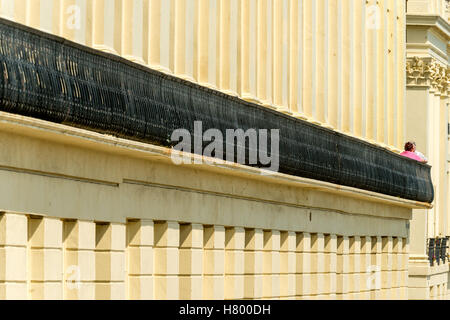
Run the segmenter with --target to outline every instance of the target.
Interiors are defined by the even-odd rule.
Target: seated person
[[[418,161],[424,163],[428,162],[427,161],[423,159],[415,153],[415,149],[416,149],[415,145],[411,142],[407,142],[405,145],[405,151],[400,154],[401,155]]]

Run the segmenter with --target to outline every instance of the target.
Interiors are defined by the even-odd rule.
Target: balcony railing
[[[450,241],[450,236],[441,238],[437,237],[428,239],[427,247],[428,251],[428,258],[431,266],[443,264],[446,262],[450,262],[450,258],[447,253],[448,245]]]

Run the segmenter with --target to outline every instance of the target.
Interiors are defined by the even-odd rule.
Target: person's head
[[[405,147],[405,151],[407,151],[414,152],[416,148],[415,147],[415,143],[413,142],[406,142],[404,149]]]

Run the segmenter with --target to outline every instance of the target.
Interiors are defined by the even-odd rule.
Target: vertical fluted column
[[[197,51],[198,52],[197,56],[198,60],[197,64],[196,77],[197,81],[204,86],[215,88],[218,86],[218,53],[219,35],[218,31],[219,21],[219,0],[200,0],[198,3],[198,21],[197,26],[198,30]]]
[[[179,223],[170,221],[164,222],[154,222],[154,295],[154,299],[179,299],[179,252],[180,230]]]
[[[203,243],[203,225],[197,224],[180,224],[180,241],[179,264],[179,270],[180,278],[179,291],[180,293],[179,298],[185,300],[200,300],[202,297],[202,269],[203,249],[202,251]]]
[[[340,8],[341,2],[334,0],[332,1],[328,1],[328,33],[329,37],[328,46],[328,58],[327,56],[328,64],[328,72],[327,86],[328,90],[327,113],[327,123],[331,126],[336,129],[338,128],[338,119],[340,112],[338,109],[341,105],[340,100],[340,83],[339,79],[340,75],[340,47],[339,38],[341,27],[339,23],[341,19],[339,15],[341,12]]]
[[[315,92],[314,92],[316,104],[315,108],[315,120],[322,124],[326,123],[328,114],[327,110],[328,90],[328,27],[328,1],[322,1],[317,1],[316,18],[316,53],[314,71],[316,79]]]
[[[174,51],[175,49],[174,62],[174,71],[177,76],[191,81],[195,81],[194,75],[194,71],[197,71],[197,48],[194,44],[194,40],[197,36],[197,29],[196,27],[198,10],[196,8],[199,2],[192,0],[175,0],[175,18],[174,22],[175,26]]]
[[[61,4],[59,0],[27,0],[24,2],[18,3],[17,9],[21,11],[25,9],[25,18],[23,22],[19,17],[18,22],[25,23],[29,26],[47,32],[55,34],[59,34],[60,12],[60,4]],[[22,4],[26,8],[21,8]],[[22,15],[22,12],[19,13]]]
[[[280,246],[280,232],[275,230],[270,230],[268,231],[264,231],[263,263],[263,297],[267,299],[268,298],[279,298],[280,294],[280,252],[279,254]]]
[[[314,71],[316,51],[315,48],[315,30],[316,26],[315,17],[315,11],[316,1],[303,1],[303,63],[303,77],[302,81],[303,85],[303,109],[306,117],[311,118],[314,116],[313,111],[315,108],[315,79],[316,75]]]
[[[15,0],[2,0],[0,4],[0,16],[7,19],[12,20],[14,21],[15,17]]]
[[[95,283],[96,275],[95,258],[96,236],[96,227],[94,222],[77,220],[75,221],[65,221],[63,226],[64,230],[64,299],[81,300],[91,300],[95,299]]]
[[[311,295],[311,234],[307,233],[297,233],[296,238],[296,299],[310,299]]]
[[[366,102],[365,97],[366,86],[365,85],[366,78],[365,77],[365,50],[366,20],[365,1],[354,1],[354,41],[354,66],[353,71],[354,75],[353,82],[354,87],[353,94],[353,133],[359,137],[364,137],[364,127]]]
[[[396,88],[397,76],[397,49],[396,44],[398,40],[396,8],[395,0],[387,0],[387,30],[385,31],[388,35],[387,44],[387,76],[386,74],[387,82],[387,92],[385,93],[387,96],[387,117],[385,125],[387,128],[387,136],[386,141],[389,146],[396,146],[397,134],[396,121],[397,123],[397,114],[396,97],[398,93]]]
[[[238,87],[238,46],[239,6],[238,0],[220,0],[220,68],[220,89],[226,93],[237,97]]]
[[[349,273],[350,269],[349,260],[349,237],[345,236],[338,236],[337,243],[337,287],[336,298],[339,300],[344,300],[349,299],[349,279],[350,275]]]
[[[376,132],[377,130],[376,140],[383,145],[385,144],[386,133],[385,130],[385,123],[387,116],[386,110],[387,104],[386,94],[387,84],[386,73],[387,75],[387,33],[385,29],[386,17],[385,1],[377,1],[379,22],[379,26],[376,31],[377,45],[376,55],[377,57],[377,93]]]
[[[224,282],[225,254],[224,250],[225,246],[225,228],[222,226],[204,226],[203,247],[203,298],[211,300],[224,300]]]
[[[377,32],[376,27],[377,19],[376,10],[374,14],[372,9],[376,4],[376,0],[369,0],[366,4],[366,8],[370,8],[367,12],[372,14],[366,16],[366,64],[367,68],[366,77],[366,89],[367,87],[366,96],[366,116],[364,120],[366,129],[365,135],[366,139],[373,142],[377,138],[376,134],[377,124],[376,126],[377,112],[376,114],[377,100],[377,57],[376,53],[377,47]]]
[[[149,27],[148,34],[148,54],[146,62],[151,68],[168,73],[172,73],[173,71],[175,49],[174,48],[174,0],[149,0],[148,7],[148,23]]]
[[[361,277],[360,273],[361,269],[360,267],[361,263],[361,239],[358,235],[350,238],[349,245],[349,269],[350,273],[349,286],[350,298],[353,300],[357,300],[361,298],[360,277]]]
[[[125,280],[126,274],[125,267],[126,263],[125,258],[126,233],[125,225],[113,223],[97,223],[96,228],[95,268],[95,299],[106,300],[120,300],[125,299]]]
[[[138,220],[136,221],[128,221],[127,226],[127,282],[127,298],[133,300],[146,300],[153,299],[153,263],[154,223],[150,220]]]
[[[62,236],[63,232],[62,227],[62,221],[58,219],[54,219],[43,217],[33,217],[28,220],[28,262],[29,298],[34,299],[49,299],[54,300],[63,298],[63,287],[62,283],[63,267]]]
[[[337,268],[337,236],[333,234],[325,235],[325,243],[324,248],[325,252],[324,256],[325,274],[324,287],[325,299],[329,299],[334,300],[336,299],[336,295],[337,275],[336,276]]]
[[[341,69],[339,82],[341,83],[341,110],[342,110],[339,121],[338,129],[349,134],[350,130],[350,104],[352,103],[351,99],[352,79],[353,75],[351,70],[352,66],[352,59],[353,51],[351,46],[352,28],[352,20],[353,18],[350,14],[350,9],[351,7],[350,0],[342,0],[342,31],[341,39],[342,53],[341,57],[342,61],[342,69]]]
[[[245,229],[245,240],[244,263],[244,299],[261,299],[263,295],[262,292],[263,266],[263,231],[260,229]]]
[[[241,89],[240,89],[242,98],[247,101],[259,103],[261,101],[257,96],[257,57],[258,59],[257,50],[257,34],[258,2],[257,0],[241,0],[240,3],[241,13],[240,48],[241,53],[240,56],[241,61],[240,65],[241,69]]]
[[[134,62],[144,64],[144,50],[143,46],[144,34],[144,0],[122,0],[122,56]]]
[[[396,142],[396,146],[399,150],[403,150],[404,139],[404,131],[406,120],[406,113],[405,94],[404,89],[406,81],[406,73],[402,71],[406,69],[406,60],[404,59],[405,53],[406,31],[406,10],[404,1],[395,1],[396,11],[397,35],[398,35],[396,43],[396,63],[398,70],[402,70],[396,76],[396,90],[397,94],[395,103],[396,103],[397,116],[395,126],[397,131]]]
[[[295,275],[296,261],[295,256],[296,240],[296,236],[295,232],[290,232],[286,231],[280,233],[280,299],[295,299]]]
[[[26,216],[22,215],[7,213],[1,213],[0,216],[0,299],[4,300],[7,299],[27,299],[27,225],[28,221]]]
[[[288,98],[289,80],[288,72],[289,58],[289,23],[290,16],[289,15],[289,0],[279,0],[274,3],[273,13],[274,17],[273,23],[274,29],[274,39],[273,74],[274,104],[279,111],[289,114],[292,114],[288,108],[289,104]]]
[[[115,54],[121,54],[122,30],[122,0],[94,0],[93,13],[93,47],[99,50]]]
[[[289,44],[290,42],[289,57],[290,60],[289,65],[289,102],[290,106],[289,108],[295,117],[301,118],[305,119],[303,112],[303,96],[302,92],[303,88],[302,78],[303,56],[303,0],[290,0],[290,37]]]
[[[233,227],[225,228],[225,299],[243,299],[244,293],[244,252],[243,252],[245,245],[245,231],[243,228]]]

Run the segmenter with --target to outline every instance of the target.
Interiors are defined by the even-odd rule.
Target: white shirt
[[[428,161],[428,160],[421,152],[417,151],[415,151],[416,156],[417,155],[426,161]]]

